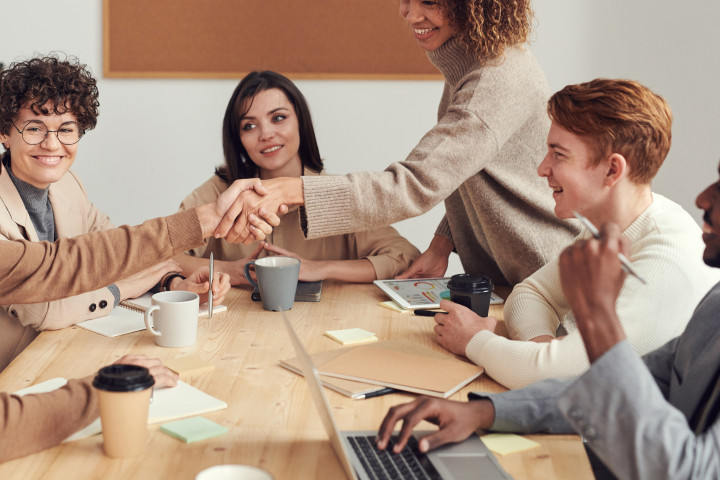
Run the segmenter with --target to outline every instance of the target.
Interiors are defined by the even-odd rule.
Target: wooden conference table
[[[101,435],[69,443],[19,459],[0,464],[0,479],[156,479],[191,480],[203,469],[220,464],[248,464],[267,469],[277,479],[344,479],[344,474],[333,452],[302,377],[278,366],[278,360],[295,357],[293,349],[278,313],[263,311],[260,303],[251,301],[249,288],[234,288],[226,298],[227,312],[214,315],[212,320],[201,319],[196,344],[183,348],[158,348],[149,333],[143,331],[110,339],[77,327],[42,333],[0,376],[0,390],[13,391],[56,377],[83,377],[131,352],[168,359],[192,354],[216,366],[213,370],[182,380],[228,403],[229,408],[203,416],[229,428],[228,434],[202,441],[186,444],[159,431],[157,425],[151,425],[146,454],[134,459],[116,460],[103,456]],[[433,319],[398,313],[378,306],[385,296],[374,285],[350,285],[325,281],[321,303],[296,303],[288,315],[309,352],[313,353],[343,347],[322,334],[325,330],[359,327],[376,333],[379,339],[405,339],[441,351],[432,338]],[[576,435],[530,435],[541,447],[499,458],[500,463],[515,479],[580,479],[593,477],[582,443]],[[376,430],[389,407],[413,399],[411,394],[395,394],[364,400],[353,400],[326,388],[326,394],[340,428],[344,430]],[[469,391],[503,391],[503,387],[483,375],[450,398],[465,401]],[[502,309],[494,307],[491,314],[502,316]]]

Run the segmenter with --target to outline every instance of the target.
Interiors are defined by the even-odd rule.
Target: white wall
[[[137,223],[149,217],[172,213],[185,195],[211,175],[214,167],[222,161],[220,130],[223,111],[237,80],[127,80],[102,78],[101,2],[97,0],[75,0],[59,4],[51,0],[36,0],[29,9],[24,2],[3,1],[0,34],[0,61],[6,62],[56,50],[77,56],[91,67],[99,81],[101,112],[98,127],[83,138],[74,170],[82,177],[91,199],[117,223]],[[720,12],[720,3],[712,0],[681,2],[666,0],[537,0],[534,5],[538,22],[531,47],[546,71],[553,91],[567,84],[599,77],[621,77],[639,80],[666,97],[675,113],[673,148],[656,181],[655,190],[677,200],[698,218],[694,196],[714,178],[720,151],[716,141],[720,101],[713,84],[720,75],[720,57],[717,53],[714,23]],[[343,81],[305,80],[296,82],[310,102],[321,152],[331,173],[381,169],[393,161],[402,159],[433,124],[442,87],[440,82]],[[426,215],[399,223],[396,227],[422,250],[426,248],[444,209],[440,205]],[[450,266],[451,273],[461,270],[456,260]]]

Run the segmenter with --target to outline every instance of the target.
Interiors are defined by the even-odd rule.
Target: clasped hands
[[[264,240],[280,222],[279,216],[287,213],[289,204],[302,203],[302,184],[300,178],[281,178],[262,181],[256,178],[236,180],[215,202],[215,214],[220,217],[213,233],[216,238],[224,238],[227,242],[247,244]]]

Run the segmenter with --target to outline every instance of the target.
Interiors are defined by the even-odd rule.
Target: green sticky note
[[[163,424],[159,429],[169,435],[179,439],[187,443],[203,440],[227,433],[228,429],[214,422],[203,417],[192,417]]]

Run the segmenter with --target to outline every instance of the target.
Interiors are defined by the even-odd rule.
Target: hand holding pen
[[[647,284],[647,281],[634,270],[629,260],[623,254],[619,252],[617,255],[621,263],[623,270],[629,274],[637,278],[642,284]],[[595,239],[600,239],[601,237],[600,233],[590,220],[585,217],[577,212],[573,212],[575,217],[584,225]]]

